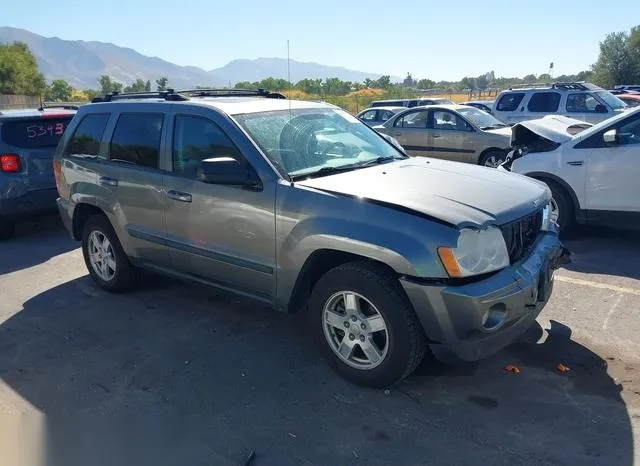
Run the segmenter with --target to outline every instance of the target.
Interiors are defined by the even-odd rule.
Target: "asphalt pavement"
[[[365,389],[351,385],[334,374],[322,359],[304,315],[285,315],[210,289],[149,275],[140,290],[126,294],[108,294],[95,287],[87,274],[79,247],[54,220],[23,226],[16,238],[0,245],[0,464],[85,465],[359,465],[605,465],[628,466],[640,463],[640,235],[585,229],[564,240],[573,254],[573,263],[557,272],[553,296],[535,325],[520,341],[496,355],[476,364],[445,366],[426,360],[410,378],[390,390]],[[505,371],[512,364],[519,372]]]

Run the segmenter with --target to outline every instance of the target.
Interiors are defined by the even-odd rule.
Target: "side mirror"
[[[605,144],[606,145],[610,146],[614,146],[618,144],[618,139],[617,130],[613,129],[606,131],[603,135],[603,140]]]
[[[595,112],[598,113],[606,113],[608,112],[607,108],[603,105],[601,104],[597,104],[595,108]]]
[[[216,157],[202,160],[198,178],[205,183],[225,185],[248,186],[257,187],[260,183],[259,178],[252,168],[239,162],[236,158],[222,156],[224,157]]]

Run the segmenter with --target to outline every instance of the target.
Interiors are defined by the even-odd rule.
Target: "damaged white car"
[[[540,119],[521,122],[512,127],[512,150],[499,168],[528,176],[544,182],[551,188],[553,199],[551,216],[562,230],[566,230],[574,224],[602,225],[626,229],[640,229],[640,107],[611,118],[596,125],[561,116],[547,116]]]

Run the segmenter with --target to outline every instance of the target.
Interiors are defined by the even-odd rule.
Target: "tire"
[[[131,290],[138,284],[140,273],[139,269],[131,264],[118,239],[108,219],[103,215],[94,215],[87,220],[82,233],[82,250],[86,266],[92,278],[99,287],[110,292],[123,292]],[[90,249],[94,252],[95,240],[99,240],[107,238],[108,245],[102,254],[102,263],[107,262],[107,273],[103,270],[99,272],[101,266],[93,266],[90,255]]]
[[[7,240],[12,238],[15,234],[15,225],[14,221],[0,216],[0,240]]]
[[[573,203],[569,195],[565,189],[557,183],[552,181],[543,180],[547,185],[551,191],[553,200],[552,201],[552,214],[555,209],[557,209],[558,215],[556,222],[561,233],[569,231],[575,222],[575,212]]]
[[[381,267],[364,262],[351,262],[337,267],[324,274],[313,288],[309,305],[313,324],[332,368],[341,376],[356,384],[373,388],[384,388],[393,385],[413,372],[422,359],[427,348],[426,337],[413,308],[396,278]],[[353,304],[345,305],[346,301],[359,304],[359,311],[354,313],[349,310],[354,308]],[[341,348],[350,354],[346,358],[337,354]],[[376,360],[366,355],[375,353],[380,357]],[[374,327],[380,329],[381,324],[385,329],[375,331]],[[328,316],[335,325],[329,324]],[[364,316],[375,317],[374,321]],[[351,297],[345,299],[345,293]]]
[[[506,158],[506,154],[504,151],[496,150],[489,150],[481,156],[479,161],[479,165],[492,168],[497,168],[500,164],[504,162]]]

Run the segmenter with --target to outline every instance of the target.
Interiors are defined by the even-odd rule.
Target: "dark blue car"
[[[57,193],[53,165],[53,155],[57,145],[68,124],[76,112],[76,107],[62,107],[56,108],[0,111],[0,240],[13,237],[16,219],[50,210],[55,212]]]

